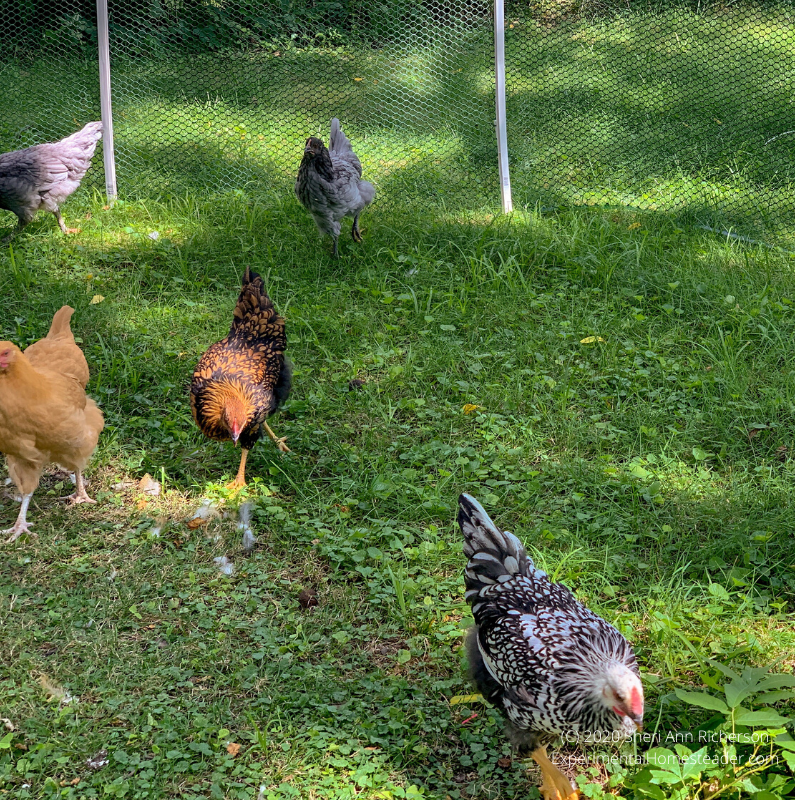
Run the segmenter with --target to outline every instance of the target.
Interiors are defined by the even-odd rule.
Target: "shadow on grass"
[[[649,208],[691,208],[691,213],[744,233],[766,233],[772,241],[791,242],[793,209],[793,90],[789,26],[781,13],[745,9],[719,15],[699,16],[685,12],[625,17],[544,28],[522,21],[509,36],[509,135],[513,185],[522,202],[619,204]]]
[[[85,237],[65,241],[41,230],[0,254],[0,337],[26,344],[45,334],[53,312],[65,302],[78,309],[73,321],[91,366],[90,392],[102,401],[108,425],[89,477],[105,464],[109,483],[148,471],[195,500],[239,462],[233,446],[206,441],[191,421],[187,399],[188,379],[201,351],[227,331],[242,267],[250,264],[266,276],[269,291],[288,320],[289,352],[298,371],[289,407],[274,418],[275,431],[289,436],[290,458],[263,441],[252,451],[251,473],[273,488],[255,522],[260,548],[245,559],[231,519],[205,535],[174,522],[169,537],[144,539],[152,510],[111,504],[62,512],[44,492],[34,496],[41,537],[32,562],[11,552],[5,581],[20,605],[8,619],[17,720],[31,751],[51,733],[53,714],[28,674],[51,669],[50,648],[60,646],[57,680],[98,717],[89,733],[66,744],[58,775],[99,782],[124,774],[135,792],[207,794],[231,740],[248,743],[237,757],[258,780],[281,782],[292,768],[292,789],[350,791],[357,768],[382,792],[391,781],[422,786],[433,797],[529,798],[534,782],[518,762],[500,767],[510,751],[494,712],[448,704],[449,697],[470,691],[460,669],[457,620],[461,610],[463,560],[453,521],[457,494],[466,489],[483,500],[500,525],[519,534],[595,610],[630,627],[645,670],[679,683],[707,657],[756,664],[788,651],[789,623],[769,614],[786,601],[791,579],[791,467],[776,463],[775,450],[791,432],[791,406],[778,360],[791,356],[790,309],[760,341],[753,333],[791,281],[770,252],[720,247],[705,233],[675,234],[672,219],[657,212],[631,231],[632,215],[577,211],[547,219],[474,215],[458,221],[459,209],[429,215],[378,206],[368,212],[369,235],[335,264],[289,190],[281,194],[124,203],[96,216]],[[625,383],[670,361],[677,372],[659,379],[671,397],[685,378],[681,365],[698,358],[698,389],[686,400],[690,409],[719,407],[712,422],[689,432],[664,403]],[[744,388],[719,385],[697,348],[717,334],[732,351],[747,342],[751,360],[732,363]],[[404,617],[382,570],[396,562],[408,572],[407,590],[418,592]],[[589,324],[606,334],[608,348],[636,347],[625,364],[579,342]],[[751,438],[724,401],[759,410],[770,425]],[[84,769],[85,760],[112,741],[114,763],[96,779]],[[613,409],[591,390],[616,379],[625,393]],[[296,591],[312,584],[320,593],[319,607],[300,610]],[[210,562],[224,551],[233,556],[237,572],[229,581]],[[467,394],[489,408],[467,416],[461,407]],[[696,462],[690,451],[697,444],[718,455]],[[690,630],[701,660],[676,636]],[[17,507],[3,503],[2,521],[11,523]],[[347,382],[357,374],[369,381],[351,392]],[[128,769],[139,758],[156,776]],[[627,469],[634,456],[644,459],[641,471]],[[657,698],[660,685],[648,686],[648,705]],[[408,529],[408,546],[390,544]],[[661,458],[678,450],[685,464]],[[651,319],[627,327],[636,312]],[[609,442],[607,420],[621,439]],[[561,430],[548,417],[563,416]]]

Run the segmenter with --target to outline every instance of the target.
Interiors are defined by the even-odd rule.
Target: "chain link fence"
[[[794,9],[790,3],[734,3],[700,0],[669,2],[580,3],[576,0],[536,0],[530,5],[509,7],[506,22],[508,131],[514,201],[556,206],[571,203],[620,206],[682,212],[693,220],[774,239],[790,239],[794,213]]]
[[[491,203],[491,167],[495,156],[492,83],[476,88],[482,75],[489,75],[492,58],[491,8],[485,3],[457,0],[442,8],[433,0],[409,4],[406,20],[385,10],[372,19],[370,6],[353,6],[348,16],[327,15],[310,3],[305,18],[280,13],[279,3],[179,3],[112,0],[109,6],[114,112],[119,185],[124,191],[191,187],[243,188],[251,183],[286,186],[291,191],[306,137],[316,135],[327,141],[330,119],[337,115],[363,163],[365,177],[377,184],[379,203],[456,194],[460,205]]]
[[[484,0],[108,0],[118,186],[122,197],[267,187],[290,192],[307,135],[327,136],[330,117],[338,116],[364,164],[364,176],[378,185],[378,202],[422,204],[449,210],[499,207],[494,111],[492,3]],[[514,203],[548,208],[574,204],[622,206],[685,214],[700,222],[773,241],[791,241],[794,197],[794,10],[786,0],[745,4],[698,0],[506,0],[506,56],[509,152]],[[0,7],[0,151],[63,137],[99,114],[95,0],[6,0]],[[97,156],[84,185],[103,187],[102,162]]]
[[[0,4],[0,153],[62,138],[76,131],[87,122],[100,119],[100,106],[94,1],[64,0],[57,2],[42,2],[38,0],[3,0]],[[95,164],[84,180],[84,187],[103,187],[102,157],[95,157]]]

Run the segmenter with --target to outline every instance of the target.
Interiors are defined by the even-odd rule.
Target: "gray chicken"
[[[77,189],[90,166],[98,142],[102,135],[102,122],[89,122],[79,131],[57,142],[40,144],[0,155],[0,209],[12,211],[18,218],[18,228],[1,241],[7,242],[30,222],[38,210],[44,209],[54,214],[63,233],[74,233],[78,230],[66,228],[58,207]]]
[[[300,202],[311,214],[320,232],[333,238],[333,256],[338,259],[338,239],[341,229],[341,220],[347,216],[353,217],[352,238],[358,242],[362,241],[358,221],[361,212],[375,197],[375,187],[370,183],[361,179],[362,166],[349,140],[342,131],[338,119],[332,118],[328,149],[319,138],[311,137],[306,140],[303,158],[298,173],[295,186],[295,193]]]

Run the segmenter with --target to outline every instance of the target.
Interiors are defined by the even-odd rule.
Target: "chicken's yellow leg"
[[[228,489],[240,490],[246,486],[245,475],[245,467],[249,451],[242,446],[242,454],[238,471],[234,480],[227,484]]]
[[[291,452],[287,445],[285,443],[287,437],[278,438],[265,421],[262,426],[281,452],[287,453]]]
[[[531,752],[531,757],[540,767],[542,774],[542,785],[539,790],[545,800],[577,800],[579,793],[573,789],[569,779],[549,760],[544,745]]]

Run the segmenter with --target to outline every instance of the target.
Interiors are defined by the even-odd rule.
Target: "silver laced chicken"
[[[369,182],[361,179],[362,167],[358,156],[353,152],[351,142],[342,131],[338,119],[332,118],[328,149],[317,137],[309,137],[306,142],[295,185],[295,192],[299,201],[310,213],[322,235],[330,235],[333,239],[333,256],[338,259],[338,240],[341,230],[341,220],[348,216],[353,218],[351,233],[353,240],[360,243],[362,239],[358,217],[375,196],[375,187]]]
[[[536,568],[517,537],[496,527],[481,505],[468,494],[460,495],[458,521],[464,537],[466,600],[471,605],[475,623],[465,638],[471,675],[483,697],[502,712],[507,721],[506,732],[514,747],[530,751],[542,771],[542,793],[546,800],[565,800],[575,793],[568,779],[547,757],[545,746],[553,736],[577,737],[598,732],[620,732],[624,738],[641,729],[643,714],[643,692],[636,659],[628,642],[618,630],[577,601],[565,586],[550,581],[544,572]]]
[[[98,142],[102,136],[102,122],[89,122],[79,131],[57,142],[40,144],[0,155],[0,208],[13,212],[18,217],[18,227],[1,241],[6,242],[31,222],[37,212],[42,209],[53,213],[63,233],[77,233],[77,229],[66,228],[59,207],[70,195],[76,191],[89,168]]]

